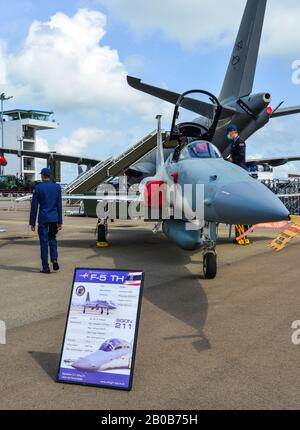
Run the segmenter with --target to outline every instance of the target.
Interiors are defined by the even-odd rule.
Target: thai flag
[[[140,286],[142,281],[142,272],[129,272],[124,283],[124,285],[135,286]]]

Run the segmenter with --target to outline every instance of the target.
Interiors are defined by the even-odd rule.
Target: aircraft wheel
[[[217,274],[217,257],[215,253],[213,252],[208,252],[204,254],[203,259],[203,272],[206,280],[207,279],[215,279],[215,278]]]
[[[98,224],[97,231],[97,247],[100,248],[104,248],[109,246],[109,244],[107,240],[107,225],[103,224]]]
[[[101,241],[105,242],[106,240],[106,226],[102,224],[101,223],[98,227],[98,239],[101,243]]]

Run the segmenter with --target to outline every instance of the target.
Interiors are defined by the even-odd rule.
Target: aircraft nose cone
[[[73,367],[76,369],[84,371],[91,371],[95,370],[95,368],[91,362],[90,360],[84,359],[80,359],[78,360],[72,364],[72,368]]]
[[[218,215],[226,224],[239,224],[252,225],[260,223],[283,221],[289,219],[289,212],[283,204],[267,187],[260,183],[254,180],[252,181],[233,183],[222,188],[215,198],[215,208]]]

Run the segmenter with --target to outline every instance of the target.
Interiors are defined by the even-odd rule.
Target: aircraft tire
[[[98,242],[105,242],[107,241],[106,236],[106,226],[102,224],[101,223],[98,227]]]
[[[215,279],[215,278],[217,274],[217,257],[215,253],[213,252],[209,252],[203,255],[203,271],[205,279]]]

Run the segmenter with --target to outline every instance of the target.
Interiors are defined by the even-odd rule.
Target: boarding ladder
[[[157,144],[157,129],[143,138],[134,145],[115,158],[113,157],[99,163],[69,184],[64,190],[65,194],[81,194],[96,190],[97,187],[109,179],[123,174],[127,169],[151,151]]]

